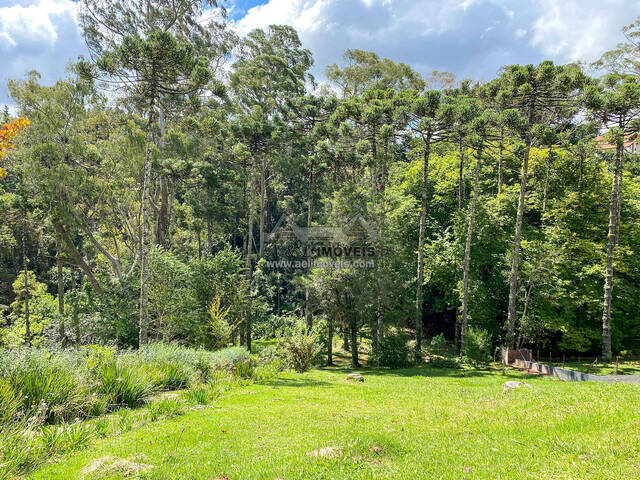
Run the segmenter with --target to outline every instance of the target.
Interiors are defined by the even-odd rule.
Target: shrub
[[[20,410],[23,401],[21,392],[16,392],[8,380],[4,379],[0,379],[0,425],[7,424],[15,420],[17,415]]]
[[[18,390],[22,393],[23,405],[25,412],[28,416],[37,415],[46,422],[85,416],[92,409],[87,388],[67,365],[53,359],[47,363],[41,362],[38,357],[34,357],[30,362],[13,372],[9,380],[12,384],[14,390]]]
[[[197,376],[200,383],[208,383],[211,377],[213,369],[213,366],[211,361],[211,357],[208,353],[200,352],[196,358],[193,366],[195,370]]]
[[[230,307],[224,307],[222,306],[220,297],[218,295],[210,306],[208,311],[210,318],[209,324],[205,326],[206,330],[207,346],[214,349],[224,348],[228,345],[231,335],[231,329],[227,321],[227,317],[229,313]]]
[[[242,378],[250,378],[252,375],[253,368],[251,362],[241,362],[236,364],[235,374],[239,377]]]
[[[181,389],[186,387],[191,383],[193,376],[193,371],[187,364],[181,363],[159,362],[149,367],[155,372],[155,380],[156,386],[162,389]]]
[[[303,334],[295,334],[280,341],[280,345],[285,354],[289,367],[300,373],[307,371],[312,365],[320,351],[320,346],[315,335]]]
[[[97,390],[108,397],[109,401],[112,405],[124,405],[131,407],[141,404],[144,400],[152,391],[152,384],[150,379],[141,371],[131,366],[125,365],[120,361],[112,361],[101,366],[97,372],[97,380],[98,378]]]
[[[369,362],[374,365],[395,368],[403,368],[410,365],[411,350],[408,344],[409,338],[403,334],[390,335],[390,334],[381,339],[378,346],[374,348],[371,356]]]
[[[468,360],[475,365],[486,363],[491,359],[492,342],[490,334],[485,330],[474,327],[468,327],[465,337],[465,350],[463,353],[467,360]]]
[[[212,359],[215,369],[220,370],[225,370],[229,372],[236,372],[236,366],[241,363],[250,363],[251,357],[248,351],[245,347],[230,347],[212,353]]]
[[[257,381],[271,380],[275,378],[281,370],[282,365],[281,361],[277,361],[269,364],[264,365],[260,365],[254,368],[252,374],[252,378]]]
[[[446,340],[444,334],[440,333],[432,338],[428,349],[430,354],[438,355],[442,356],[448,354],[448,348]]]
[[[183,397],[188,403],[198,405],[205,405],[209,403],[209,395],[206,389],[202,385],[197,387],[192,387],[183,393]]]

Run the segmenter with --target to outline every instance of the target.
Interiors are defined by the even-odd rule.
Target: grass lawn
[[[141,462],[154,468],[125,478],[167,479],[271,479],[520,479],[640,479],[640,388],[629,384],[565,383],[552,378],[528,376],[509,369],[504,376],[498,368],[490,371],[460,371],[424,368],[394,371],[361,369],[365,383],[348,383],[345,368],[317,369],[305,374],[288,374],[269,382],[232,389],[212,405],[131,430],[119,436],[94,441],[89,448],[37,470],[30,478],[54,480],[83,478],[82,469],[106,455]],[[503,381],[524,378],[531,385],[503,394]],[[85,475],[84,478],[123,478],[126,472],[109,475]],[[330,446],[327,456],[314,457],[308,453]]]

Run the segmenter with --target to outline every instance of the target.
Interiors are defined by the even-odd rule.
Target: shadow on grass
[[[491,365],[486,367],[474,368],[469,367],[463,368],[440,368],[424,365],[407,368],[393,369],[389,368],[364,366],[354,369],[349,366],[342,366],[325,366],[318,368],[323,371],[344,373],[346,375],[354,372],[358,372],[364,375],[383,376],[410,377],[439,377],[468,378],[494,376],[503,374],[505,378],[535,378],[535,376],[527,375],[519,371],[508,367],[504,369],[500,366]]]
[[[264,385],[276,387],[321,387],[333,387],[333,383],[309,378],[275,378],[277,379],[264,381],[260,382],[261,385]]]

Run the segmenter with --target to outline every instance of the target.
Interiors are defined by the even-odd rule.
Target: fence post
[[[552,358],[551,352],[549,352],[549,364],[551,364]]]
[[[619,360],[619,356],[616,356],[616,363],[615,370],[615,374],[618,375],[618,368]]]

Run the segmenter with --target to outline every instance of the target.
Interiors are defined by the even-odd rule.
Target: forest
[[[36,69],[8,83],[13,109],[5,108],[0,135],[0,344],[8,349],[26,346],[44,348],[104,345],[126,350],[157,342],[214,350],[235,345],[251,350],[255,339],[282,339],[300,332],[314,336],[323,348],[323,362],[331,365],[335,348],[349,352],[351,364],[391,365],[398,351],[409,352],[410,361],[421,361],[425,345],[444,342],[463,357],[491,356],[497,345],[534,348],[555,355],[590,355],[608,363],[615,356],[640,353],[640,168],[637,158],[640,99],[640,20],[623,29],[626,41],[593,64],[505,65],[493,79],[459,79],[445,71],[423,77],[408,65],[362,50],[350,49],[318,79],[310,74],[315,61],[292,26],[275,25],[240,36],[231,28],[223,8],[212,4],[205,22],[200,0],[153,1],[142,11],[137,0],[83,0],[79,18],[90,54],[69,65],[67,77],[44,86]]]

